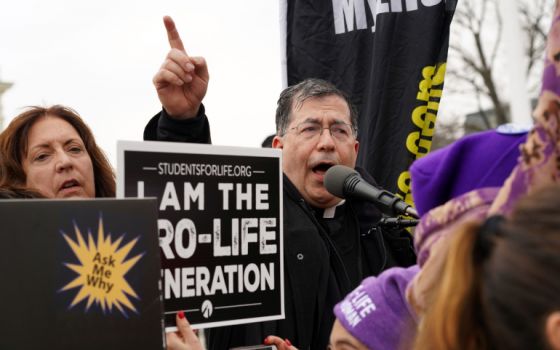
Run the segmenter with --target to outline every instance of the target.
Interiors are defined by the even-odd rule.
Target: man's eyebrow
[[[307,117],[306,119],[301,122],[314,123],[321,123],[317,117]],[[347,122],[342,119],[336,118],[335,118],[333,123],[331,124],[347,124]]]
[[[308,117],[302,122],[313,123],[319,123],[319,119],[316,117]]]
[[[347,122],[341,119],[335,119],[333,123],[334,124],[348,124]]]

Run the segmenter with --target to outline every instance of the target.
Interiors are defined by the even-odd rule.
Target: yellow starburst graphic
[[[64,233],[62,233],[66,241],[80,262],[79,264],[65,263],[63,264],[79,275],[75,279],[63,287],[60,291],[66,291],[74,288],[81,287],[71,304],[70,309],[87,298],[86,312],[94,302],[100,306],[104,313],[107,311],[112,312],[114,306],[127,318],[126,308],[134,312],[138,312],[128,296],[140,299],[125,278],[126,273],[136,264],[143,255],[143,253],[125,260],[137,242],[137,237],[120,248],[124,235],[113,242],[110,234],[104,235],[103,221],[100,217],[96,242],[89,231],[87,244],[75,222],[74,227],[77,240],[73,240]]]

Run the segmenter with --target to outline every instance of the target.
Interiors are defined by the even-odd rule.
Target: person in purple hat
[[[347,295],[344,300],[337,304],[334,309],[336,320],[331,333],[330,343],[331,349],[343,349],[342,345],[348,342],[355,345],[357,349],[372,349],[376,350],[405,348],[410,341],[416,325],[415,316],[405,299],[405,292],[410,281],[418,271],[418,265],[407,268],[393,268],[386,271],[379,276],[366,278],[355,290]]]
[[[377,277],[368,277],[333,308],[336,319],[330,334],[329,349],[334,350],[345,350],[349,349],[362,350],[387,350],[404,349],[411,345],[415,334],[416,323],[415,314],[406,301],[405,296],[409,283],[418,272],[418,265],[407,268],[396,267],[385,271]],[[297,350],[288,340],[274,336],[270,336],[265,339],[265,344],[273,344],[280,350]]]
[[[519,157],[519,147],[526,139],[528,128],[524,127],[513,128],[512,124],[501,126],[494,130],[489,130],[468,135],[443,148],[437,150],[415,161],[410,168],[413,189],[412,193],[417,211],[422,215],[454,198],[476,189],[487,187],[500,187],[516,165]]]

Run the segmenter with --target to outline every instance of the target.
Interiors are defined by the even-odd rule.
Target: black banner
[[[270,149],[248,149],[173,143],[138,142],[119,143],[119,194],[128,197],[157,197],[159,210],[158,224],[162,265],[161,273],[166,325],[175,326],[175,313],[182,309],[193,326],[203,328],[283,318],[282,240],[280,151]]]
[[[359,112],[359,136],[360,145],[358,163],[369,171],[381,186],[402,196],[411,203],[410,178],[407,170],[412,161],[428,153],[431,144],[436,116],[442,91],[449,37],[449,28],[457,1],[431,0],[287,0],[286,19],[286,49],[288,86],[310,77],[320,78],[330,81],[350,95]]]

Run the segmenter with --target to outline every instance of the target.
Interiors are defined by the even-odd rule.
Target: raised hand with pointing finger
[[[169,43],[171,48],[165,60],[160,68],[153,78],[153,82],[158,94],[159,99],[168,115],[175,119],[187,119],[194,118],[197,114],[207,90],[209,78],[208,70],[205,59],[201,57],[191,57],[187,54],[180,36],[171,17],[165,16],[164,21]]]

